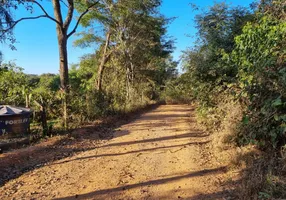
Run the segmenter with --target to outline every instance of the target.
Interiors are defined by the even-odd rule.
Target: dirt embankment
[[[2,154],[0,158],[1,176],[11,177],[11,173],[15,174],[14,179],[9,181],[0,188],[0,199],[134,199],[230,199],[232,191],[222,185],[227,177],[227,168],[222,164],[213,161],[212,150],[209,145],[210,137],[198,128],[192,107],[187,105],[164,105],[144,114],[133,121],[116,129],[112,139],[106,140],[99,140],[100,133],[91,131],[77,134],[77,138],[72,137],[64,140],[54,139],[36,146],[18,150],[8,153]],[[34,168],[26,163],[38,163]],[[101,130],[106,131],[110,134],[110,130]],[[63,152],[68,154],[63,157]],[[31,157],[22,156],[27,154]],[[85,134],[90,135],[85,138]],[[27,161],[21,158],[29,159]]]

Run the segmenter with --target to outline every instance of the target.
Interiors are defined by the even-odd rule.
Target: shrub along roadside
[[[226,141],[233,142],[238,146],[252,145],[263,152],[255,157],[250,158],[251,162],[247,162],[247,169],[241,189],[241,199],[259,199],[286,198],[284,189],[286,175],[283,170],[286,165],[285,159],[286,131],[286,116],[285,107],[286,95],[285,90],[286,78],[286,38],[285,5],[284,0],[272,1],[262,1],[262,2],[251,10],[227,6],[226,4],[217,4],[196,17],[199,38],[197,45],[191,50],[185,52],[183,64],[186,71],[182,76],[188,77],[187,81],[182,81],[177,84],[185,84],[183,88],[185,94],[191,94],[191,98],[196,102],[198,117],[208,130],[214,132],[214,137],[217,137],[218,130],[223,131],[226,127],[224,122],[229,121],[227,114],[232,112],[238,106],[241,110],[228,133]],[[252,186],[248,185],[252,178],[254,182]],[[267,166],[268,161],[272,162]]]

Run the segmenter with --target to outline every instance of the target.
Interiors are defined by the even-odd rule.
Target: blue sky
[[[5,44],[1,44],[0,48],[4,55],[4,61],[14,61],[19,66],[24,68],[26,73],[36,74],[47,73],[58,73],[59,68],[58,61],[58,51],[55,27],[54,22],[43,18],[43,19],[24,21],[18,24],[15,29],[15,34],[17,41],[16,45],[17,51],[10,50]],[[168,27],[168,35],[175,39],[175,44],[176,48],[173,54],[174,59],[178,60],[182,51],[194,45],[196,30],[194,27],[194,17],[197,13],[193,11],[190,3],[193,3],[200,7],[206,8],[214,4],[214,0],[163,0],[163,3],[160,9],[161,13],[168,17],[177,17]],[[83,49],[73,46],[73,42],[76,37],[72,36],[69,40],[68,48],[69,64],[78,63],[80,59],[84,54],[93,52],[95,48],[89,48]],[[249,6],[252,0],[226,0],[225,2],[235,5]],[[15,19],[26,16],[31,16],[28,12],[23,9],[19,9],[15,14]],[[53,16],[52,8],[49,2],[44,3],[48,12]],[[37,15],[40,11],[36,9],[33,15]]]

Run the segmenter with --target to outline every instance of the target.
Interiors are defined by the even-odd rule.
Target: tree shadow
[[[168,124],[170,123],[168,123],[163,120],[159,120],[161,121],[157,120],[159,121],[153,122],[142,123],[134,122],[134,125],[129,126],[130,129],[131,127],[133,131],[146,130],[153,128],[170,127],[172,127]],[[183,123],[188,122],[189,124],[196,123],[196,120],[190,118],[183,120],[181,120],[176,119],[177,124],[178,123],[181,122]]]
[[[202,138],[209,137],[209,135],[202,134],[205,132],[192,132],[190,133],[182,134],[178,135],[174,135],[162,137],[149,139],[134,141],[130,141],[117,143],[113,143],[101,146],[101,148],[106,147],[121,146],[125,145],[129,145],[145,143],[159,142],[162,141],[172,140],[186,138]]]
[[[72,156],[80,152],[91,150],[98,148],[98,142],[104,140],[108,140],[114,137],[122,137],[129,134],[129,131],[123,130],[118,131],[114,134],[116,128],[121,127],[122,125],[130,123],[137,120],[143,114],[151,110],[158,108],[161,105],[152,105],[146,108],[138,110],[128,114],[116,116],[105,120],[98,124],[89,125],[72,131],[68,135],[62,136],[59,139],[53,138],[46,141],[42,141],[38,144],[33,144],[32,146],[3,154],[0,155],[0,187],[8,181],[16,178],[29,171],[43,166],[55,161]],[[190,133],[174,136],[169,136],[158,138],[118,143],[102,146],[102,147],[122,145],[127,145],[170,140],[195,137],[203,138],[208,136],[202,134],[200,131],[195,133]],[[165,118],[161,115],[156,115],[148,119],[143,116],[143,120],[149,120],[155,117],[161,117],[167,119],[186,115],[175,114],[177,115],[167,115]],[[154,151],[159,148],[147,149],[141,151],[143,152]],[[104,154],[100,156],[116,156],[121,155],[120,153],[112,155],[108,154]],[[179,146],[174,145],[169,147],[161,147],[161,149],[174,148]],[[137,151],[122,153],[122,155],[130,153],[140,153],[140,150]],[[161,124],[154,124],[151,126],[166,126],[166,123]],[[148,129],[148,124],[143,124],[144,130]],[[189,143],[184,145],[199,144],[201,143]],[[185,111],[186,110],[181,110],[180,112]],[[205,142],[201,142],[202,145]]]
[[[11,152],[4,154],[0,157],[0,186],[4,185],[8,181],[16,178],[27,172],[32,170],[43,166],[47,163],[62,159],[76,154],[76,153],[93,149],[95,148],[90,145],[86,145],[86,141],[79,142],[75,145],[73,140],[69,138],[65,138],[55,143],[45,145],[45,143],[40,146],[33,146],[23,149],[16,150],[15,152]]]
[[[155,114],[157,115],[153,114],[144,115],[139,119],[142,121],[147,120],[145,121],[155,120],[159,120],[161,121],[174,119],[175,117],[175,119],[180,118],[186,118],[186,119],[190,117],[190,115],[188,114],[179,114],[181,113],[175,114],[171,114],[167,115],[163,113],[164,114]]]
[[[70,196],[61,198],[56,198],[53,200],[58,200],[77,199],[100,198],[101,195],[113,195],[113,193],[115,193],[123,191],[141,187],[153,185],[158,185],[165,184],[171,182],[177,181],[182,179],[208,175],[215,174],[223,173],[226,171],[226,167],[218,167],[220,168],[202,170],[178,176],[168,177],[168,178],[152,180],[144,182],[128,185],[113,188],[103,189],[84,194],[74,196]]]
[[[185,144],[177,145],[166,146],[153,148],[142,149],[133,151],[129,151],[120,153],[107,154],[103,154],[92,156],[81,157],[79,158],[69,160],[61,162],[59,162],[51,164],[49,165],[56,165],[71,162],[77,160],[81,160],[94,158],[105,157],[114,157],[124,155],[133,154],[138,153],[138,156],[142,154],[144,152],[153,152],[159,150],[164,150],[164,149],[168,150],[172,153],[173,152],[169,149],[181,147],[186,148],[187,146],[194,145],[201,145],[206,144],[210,142],[210,140],[206,140],[208,141],[198,142],[190,142]]]
[[[155,104],[129,113],[111,117],[105,119],[99,123],[85,126],[81,128],[74,129],[67,135],[50,138],[46,141],[41,141],[37,144],[33,144],[29,147],[17,149],[14,151],[8,152],[0,155],[0,186],[4,185],[8,180],[14,179],[31,170],[42,167],[48,163],[52,162],[75,155],[77,153],[90,150],[97,148],[100,141],[112,139],[114,135],[115,129],[123,125],[131,122],[135,120],[143,114],[159,107],[161,105]],[[130,133],[128,131],[124,131],[116,135],[116,137],[120,137]],[[57,137],[61,137],[58,140]]]
[[[185,109],[167,109],[156,111],[153,112],[156,113],[161,113],[172,112],[176,111],[174,112],[191,112],[195,111],[195,108],[189,108]]]

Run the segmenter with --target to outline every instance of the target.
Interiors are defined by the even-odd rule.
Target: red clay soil
[[[77,130],[72,137],[56,137],[24,149],[20,149],[0,155],[0,182],[2,186],[0,190],[0,199],[57,199],[61,200],[70,199],[152,199],[230,199],[231,194],[220,184],[225,177],[227,168],[211,161],[211,149],[207,148],[211,138],[198,128],[192,107],[188,105],[163,105],[142,115],[130,123],[121,126],[114,131],[110,129],[95,130],[91,128],[87,129]],[[101,135],[110,135],[114,134],[112,138],[107,140],[101,140]]]

